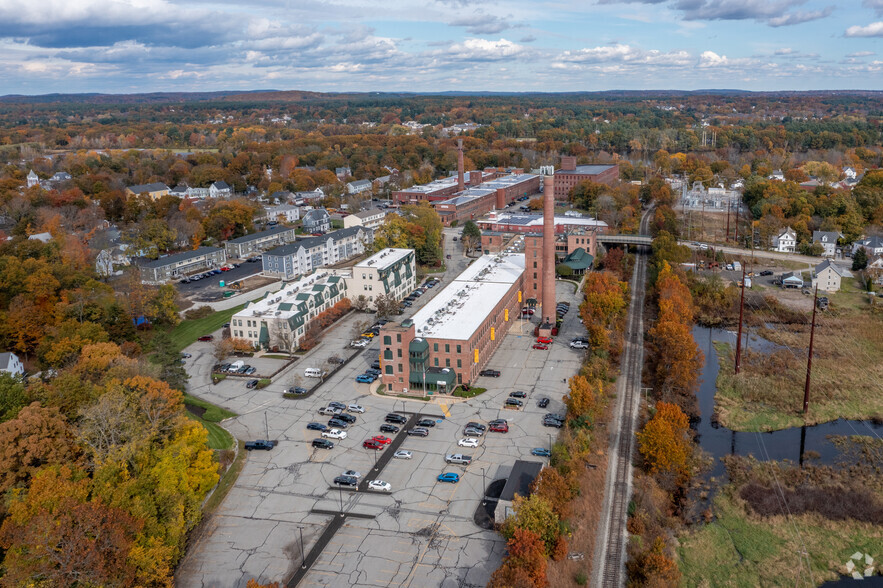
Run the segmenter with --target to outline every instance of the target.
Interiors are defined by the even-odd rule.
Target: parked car
[[[472,460],[472,456],[468,455],[460,454],[448,454],[444,457],[446,462],[452,464],[465,465],[469,465]]]
[[[418,427],[423,427],[430,428],[435,427],[436,424],[435,420],[427,418],[423,418],[418,421],[417,424]]]
[[[246,375],[251,375],[255,373],[256,372],[256,368],[252,366],[248,366],[243,373]]]
[[[525,398],[527,397],[527,393],[522,391],[514,391],[509,394],[509,397],[516,398]]]
[[[465,427],[470,428],[474,428],[478,429],[482,431],[486,431],[487,427],[484,425],[480,423],[472,421],[466,423]]]
[[[554,341],[551,338],[547,337],[538,337],[536,340],[537,343],[544,344],[550,344]]]
[[[548,350],[549,346],[545,344],[537,343],[536,343],[532,345],[532,349],[537,350]]]
[[[368,483],[367,488],[370,490],[378,491],[391,492],[391,485],[387,482],[380,480],[373,480]]]
[[[489,430],[493,432],[507,433],[509,429],[508,424],[493,424],[495,425],[491,425]]]
[[[489,426],[498,425],[507,425],[508,423],[506,419],[494,419],[490,421],[489,422]]]
[[[418,436],[425,437],[429,435],[429,430],[425,428],[421,427],[417,427],[408,429],[407,434],[410,436]]]
[[[455,483],[459,482],[460,474],[448,472],[450,473],[445,473],[441,474],[437,477],[437,481],[440,482],[451,483]]]
[[[345,410],[347,406],[347,405],[341,402],[337,401],[330,401],[332,402],[328,402],[327,406],[331,408],[337,408],[335,409]]]
[[[213,335],[206,335],[198,337],[198,341],[204,342],[213,341],[214,338]]]
[[[774,272],[770,270],[766,270],[759,272],[758,276],[769,276],[774,274]]]
[[[532,455],[542,457],[551,457],[551,450],[544,448],[534,448],[530,451]]]
[[[380,432],[386,433],[390,433],[394,434],[399,432],[399,428],[393,425],[389,424],[383,424],[379,427]]]
[[[543,426],[549,427],[562,428],[564,423],[565,422],[553,419],[544,418],[543,422]]]
[[[382,372],[379,368],[368,368],[365,372],[366,376],[367,375],[378,377],[380,376]]]
[[[385,422],[395,424],[404,424],[407,422],[407,418],[405,416],[395,413],[390,413],[385,416]]]
[[[362,477],[362,475],[360,472],[353,470],[346,470],[346,471],[341,474],[341,475],[353,477],[357,478],[357,479]]]
[[[349,424],[354,424],[357,420],[355,416],[346,413],[342,413],[334,417],[345,422]]]
[[[550,401],[551,400],[547,397],[542,397],[544,398],[540,398],[537,404],[538,408],[545,408],[549,405]]]
[[[313,422],[309,422],[306,428],[309,430],[325,431],[329,428],[327,426],[321,423]]]
[[[247,382],[246,387],[247,389],[251,389],[255,388],[258,384],[260,380],[254,379]]]
[[[466,427],[464,430],[464,434],[471,437],[480,437],[484,435],[485,431],[474,427]]]
[[[372,436],[371,440],[381,444],[384,445],[390,444],[393,441],[390,438],[382,435],[377,435],[373,437]]]
[[[360,374],[354,379],[358,383],[366,383],[370,384],[374,382],[376,378],[370,375],[366,374]]]
[[[336,407],[326,406],[328,407],[323,407],[318,410],[319,414],[326,416],[331,416],[335,417],[340,414],[341,414],[342,410]]]
[[[328,359],[329,364],[330,363],[335,364],[340,365],[338,364],[343,364],[345,360],[337,356],[333,356]]]
[[[489,377],[500,377],[501,373],[500,371],[491,369],[484,369],[486,370],[481,370],[479,374],[480,376]]]
[[[183,352],[180,354],[183,359],[191,358],[192,356],[192,354],[184,352]]]
[[[463,438],[458,441],[458,446],[464,447],[468,447],[473,448],[478,447],[479,439],[472,437],[466,437],[468,438]]]
[[[504,406],[509,407],[519,407],[519,408],[523,406],[523,402],[520,400],[516,398],[507,398],[504,403]]]
[[[369,345],[370,343],[371,342],[365,339],[358,339],[353,341],[352,341],[350,345],[355,348],[363,348]]]
[[[393,455],[394,458],[401,459],[411,459],[412,457],[412,452],[407,450],[397,450]]]
[[[535,311],[534,309],[527,307],[523,307],[522,310],[522,314],[529,315],[533,315]]]
[[[326,439],[322,438],[315,438],[311,443],[312,447],[326,449],[331,449],[334,447],[334,443]]]
[[[365,411],[364,407],[360,405],[356,404],[351,404],[347,406],[347,410],[350,412],[357,413],[364,413]]]
[[[349,427],[349,423],[346,422],[335,417],[328,421],[328,426],[334,428],[345,429]]]
[[[367,449],[380,450],[384,448],[384,445],[370,439],[366,440],[362,443],[363,448]]]
[[[333,439],[344,439],[347,437],[347,433],[339,429],[330,429],[322,432],[321,435],[323,437]]]
[[[570,342],[569,346],[574,349],[588,349],[590,346],[588,342],[574,339]]]
[[[250,441],[245,443],[244,448],[249,451],[254,450],[271,450],[277,445],[277,441],[263,440],[258,440],[254,441]]]
[[[292,387],[287,390],[287,393],[298,395],[302,395],[307,393],[308,392],[306,388],[300,387]]]
[[[334,478],[334,483],[341,486],[358,487],[358,479],[354,477],[350,476],[341,475]]]

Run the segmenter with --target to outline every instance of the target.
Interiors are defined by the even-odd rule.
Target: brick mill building
[[[561,168],[554,173],[555,199],[561,201],[568,199],[570,191],[578,184],[583,181],[588,180],[598,183],[612,185],[618,181],[619,177],[618,165],[577,165],[577,157],[563,156],[561,160]]]

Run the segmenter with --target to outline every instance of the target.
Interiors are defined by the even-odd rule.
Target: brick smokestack
[[[544,179],[543,212],[543,237],[542,260],[542,293],[541,308],[543,323],[548,324],[550,328],[555,326],[556,313],[555,272],[555,239],[554,216],[554,175],[547,175]]]
[[[465,189],[464,180],[464,162],[463,147],[463,143],[462,139],[458,139],[458,191],[462,191]]]
[[[505,208],[506,204],[505,193],[506,188],[498,188],[495,195],[496,199],[496,208],[501,210]]]

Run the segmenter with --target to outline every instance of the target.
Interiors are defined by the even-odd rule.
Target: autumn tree
[[[560,520],[564,520],[569,517],[571,510],[571,500],[574,495],[574,491],[578,486],[578,482],[570,480],[561,475],[555,467],[547,467],[542,469],[540,473],[532,484],[531,493],[546,499]]]
[[[627,305],[627,284],[619,281],[613,273],[605,272],[589,272],[584,285],[584,300],[580,306],[580,315],[589,333],[590,344],[595,348],[607,349],[610,343],[609,331],[614,322],[624,316]]]
[[[507,543],[507,549],[508,553],[502,566],[492,576],[488,584],[488,588],[506,588],[518,586],[523,586],[527,588],[544,588],[549,585],[546,576],[547,563],[545,554],[546,548],[540,535],[532,530],[517,528],[513,532]]]
[[[461,239],[464,248],[467,255],[472,251],[481,247],[481,231],[475,222],[471,220],[467,220],[463,227]]]
[[[656,474],[671,474],[679,483],[689,478],[691,469],[692,447],[689,431],[689,422],[687,417],[677,405],[665,402],[657,402],[654,415],[637,435],[638,448],[649,472]]]
[[[28,396],[26,392],[24,384],[21,378],[6,372],[0,372],[0,423],[16,418],[20,410],[28,404]]]
[[[567,414],[568,418],[573,420],[583,418],[591,420],[596,416],[595,414],[598,408],[598,397],[600,393],[601,382],[593,382],[581,375],[576,375],[570,378],[568,388],[568,394],[564,396],[564,401],[567,408]],[[599,394],[596,394],[594,387],[598,389]]]
[[[548,499],[538,495],[533,494],[525,498],[517,495],[513,501],[514,514],[507,519],[503,529],[503,535],[509,539],[515,536],[515,532],[520,529],[530,531],[538,535],[544,545],[544,553],[551,554],[560,531],[559,524],[559,518]]]

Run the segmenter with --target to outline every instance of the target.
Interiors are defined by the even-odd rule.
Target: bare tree
[[[352,306],[355,310],[365,312],[368,308],[369,302],[366,296],[361,294],[352,301]]]
[[[392,315],[397,313],[400,308],[400,302],[390,295],[380,295],[375,298],[376,314],[378,318],[387,318]]]
[[[293,356],[298,344],[298,339],[296,330],[282,328],[280,321],[275,321],[271,329],[271,347],[276,346],[288,352],[289,356]]]
[[[212,353],[214,358],[218,364],[222,363],[232,353],[234,346],[231,339],[220,339],[215,341],[212,348]]]
[[[353,325],[352,334],[352,338],[355,339],[359,338],[362,333],[363,333],[368,326],[367,321],[358,321]]]

